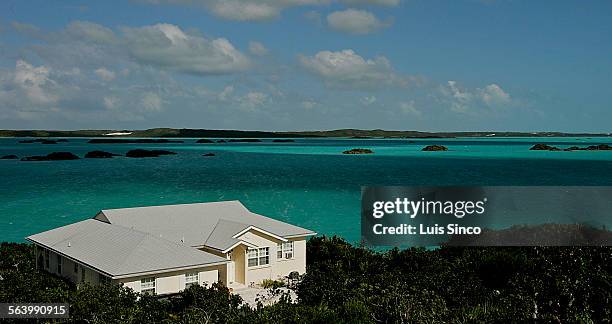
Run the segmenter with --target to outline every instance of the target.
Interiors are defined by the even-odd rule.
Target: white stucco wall
[[[256,230],[251,230],[239,237],[239,239],[255,245],[259,247],[269,247],[270,264],[262,266],[248,267],[248,256],[245,256],[246,278],[246,284],[255,283],[259,283],[265,279],[280,279],[286,276],[291,272],[296,271],[302,274],[306,272],[306,237],[293,238],[289,240],[294,242],[293,259],[277,259],[277,244],[282,241],[262,233]]]
[[[137,292],[141,292],[141,279],[155,277],[156,294],[168,294],[180,292],[185,288],[185,274],[187,273],[198,272],[198,281],[200,285],[207,285],[209,286],[220,279],[219,276],[225,266],[226,265],[218,265],[186,270],[176,271],[152,275],[138,276],[116,280],[119,282],[132,289]]]

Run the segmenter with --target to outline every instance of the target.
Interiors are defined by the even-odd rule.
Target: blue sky
[[[612,1],[412,0],[139,0],[135,1],[3,1],[0,5],[0,128],[21,129],[121,129],[167,127],[268,130],[301,130],[348,128],[446,131],[459,130],[610,132],[612,68]]]

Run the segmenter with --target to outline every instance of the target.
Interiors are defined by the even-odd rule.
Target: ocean
[[[0,156],[11,154],[19,156],[44,155],[56,151],[70,151],[82,157],[89,151],[100,150],[122,154],[134,148],[171,150],[179,154],[154,158],[83,159],[70,161],[24,162],[17,160],[0,160],[0,241],[23,242],[28,235],[92,217],[101,209],[228,200],[239,200],[254,212],[314,230],[320,234],[340,236],[355,244],[360,238],[360,188],[368,185],[612,185],[612,151],[578,151],[568,152],[528,151],[537,142],[561,147],[612,144],[612,138],[548,138],[464,138],[442,139],[355,139],[321,138],[295,139],[295,143],[273,143],[271,139],[263,139],[262,143],[195,144],[196,139],[179,139],[185,143],[153,144],[89,144],[87,138],[68,138],[68,142],[48,145],[38,143],[18,144],[19,138],[0,138]],[[342,151],[353,148],[368,148],[376,152],[370,155],[342,155]],[[445,152],[422,152],[422,147],[433,144],[446,145],[450,150]],[[211,157],[202,157],[202,153],[216,153]]]

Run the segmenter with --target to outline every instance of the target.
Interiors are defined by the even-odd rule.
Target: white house
[[[35,246],[37,267],[67,278],[76,283],[83,282],[93,283],[110,282],[122,283],[138,292],[160,294],[176,293],[193,284],[201,284],[219,281],[229,286],[236,286],[256,284],[265,279],[281,279],[293,272],[304,273],[306,269],[306,240],[316,232],[253,213],[238,201],[216,202],[102,210],[95,217],[27,237]]]

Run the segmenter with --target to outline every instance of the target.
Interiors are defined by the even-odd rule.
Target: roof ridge
[[[204,202],[184,203],[172,204],[156,205],[150,206],[152,205],[144,206],[126,207],[120,208],[102,209],[101,212],[107,211],[111,211],[127,209],[149,208],[166,207],[183,206],[192,205],[211,204],[215,204],[230,203],[237,202],[246,209],[248,210],[240,200],[235,199],[235,200],[212,201],[208,202]]]

